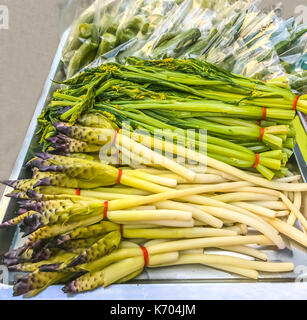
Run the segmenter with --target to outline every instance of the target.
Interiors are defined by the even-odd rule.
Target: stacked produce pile
[[[68,78],[80,71],[84,67],[89,65],[96,66],[103,62],[114,61],[123,63],[128,56],[136,56],[148,59],[161,59],[170,57],[179,58],[200,58],[224,68],[228,71],[256,78],[261,80],[287,76],[292,88],[300,93],[306,91],[306,42],[307,26],[296,23],[293,17],[285,20],[280,17],[281,7],[268,12],[259,9],[257,1],[238,1],[218,0],[214,1],[194,0],[177,1],[173,0],[140,0],[136,1],[120,0],[101,1],[97,0],[74,23],[66,46],[63,53],[63,60]]]
[[[132,58],[124,65],[111,63],[83,72],[78,76],[64,82],[65,86],[54,93],[54,97],[39,119],[44,150],[26,164],[34,171],[31,179],[4,182],[16,190],[7,195],[20,200],[18,216],[2,225],[8,227],[18,224],[27,239],[21,247],[7,253],[4,260],[11,270],[31,272],[15,282],[14,295],[34,296],[52,284],[63,283],[65,292],[72,293],[87,291],[98,287],[127,281],[139,275],[145,268],[185,264],[201,264],[253,279],[258,279],[258,272],[293,272],[293,263],[267,262],[268,256],[260,249],[270,246],[280,250],[285,248],[284,235],[307,248],[307,220],[301,212],[302,193],[307,191],[307,184],[299,183],[300,177],[285,165],[292,152],[295,136],[291,124],[296,109],[306,111],[306,96],[295,96],[281,79],[264,82],[228,73],[224,70],[199,60],[180,60],[172,59],[149,61]],[[155,133],[164,128],[169,129],[161,140]],[[189,139],[188,128],[197,128],[194,139]],[[207,143],[200,134],[201,129],[208,129]],[[222,253],[235,252],[249,257],[234,257]],[[210,254],[209,248],[222,249],[220,254]],[[203,152],[203,143],[207,148],[207,154]],[[130,126],[125,126],[125,121],[130,121]],[[174,136],[176,130],[182,133]]]
[[[81,125],[96,126],[95,120],[88,120],[88,114],[104,114],[121,127],[124,121],[130,122],[131,130],[146,130],[152,134],[158,134],[159,130],[166,129],[161,134],[172,140],[184,140],[195,145],[196,149],[207,150],[208,156],[237,167],[250,169],[255,168],[268,179],[278,176],[284,176],[287,170],[285,166],[292,153],[292,149],[295,145],[295,133],[291,123],[294,118],[296,109],[304,112],[307,111],[307,95],[298,96],[290,91],[286,82],[276,79],[265,82],[229,73],[211,64],[195,59],[184,60],[174,59],[147,61],[130,57],[125,65],[110,63],[86,71],[71,80],[65,81],[66,88],[56,92],[52,101],[40,119],[44,131],[43,140],[56,132],[53,123],[68,120],[72,125],[78,120]],[[61,136],[49,140],[45,146],[51,144],[55,149],[72,144],[71,140]],[[79,136],[78,132],[60,123],[55,123],[56,129],[73,139]],[[99,141],[100,133],[96,129],[96,138],[91,137],[89,148],[99,149],[98,145],[104,144],[105,140]],[[188,129],[196,129],[195,139],[189,138]],[[206,142],[198,130],[207,130]]]

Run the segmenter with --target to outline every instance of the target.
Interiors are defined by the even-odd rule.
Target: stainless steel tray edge
[[[300,283],[207,283],[185,283],[129,284],[113,285],[105,289],[99,288],[93,291],[70,296],[69,297],[61,291],[61,286],[53,286],[48,288],[37,296],[31,299],[36,300],[135,300],[182,300],[186,301],[191,300],[307,300],[307,281]],[[12,297],[12,287],[0,289],[0,300],[23,300],[23,297]]]

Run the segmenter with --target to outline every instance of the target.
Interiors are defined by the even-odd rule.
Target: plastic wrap
[[[280,19],[275,15],[275,10],[265,15],[253,4],[247,6],[238,13],[234,13],[223,27],[219,27],[220,31],[206,49],[201,58],[207,61],[218,65],[232,72],[261,79],[275,78],[283,76],[285,73],[284,69],[280,66],[279,58],[274,48],[274,44],[271,40],[274,34],[279,30]]]
[[[94,67],[108,61],[123,63],[129,55],[147,59],[180,58],[199,58],[222,67],[232,72],[264,80],[275,78],[287,77],[293,89],[301,93],[306,90],[306,25],[296,25],[294,18],[283,20],[280,16],[282,7],[278,5],[275,9],[266,12],[259,9],[259,1],[247,0],[232,1],[228,0],[136,0],[97,0],[78,17],[72,26],[70,36],[67,44],[63,51],[63,60],[67,73],[67,77],[71,77],[85,68]]]
[[[96,0],[93,4],[84,11],[74,22],[71,27],[69,38],[63,52],[63,60],[68,78],[76,74],[86,66],[90,65],[94,66],[116,56],[121,52],[127,50],[138,42],[145,42],[156,29],[161,20],[166,19],[168,14],[176,4],[176,0]],[[137,45],[134,50],[137,50]]]
[[[307,25],[301,25],[295,26],[292,31],[288,42],[284,44],[283,48],[284,50],[280,53],[280,57],[281,63],[288,74],[288,80],[291,86],[291,88],[300,94],[307,92]]]

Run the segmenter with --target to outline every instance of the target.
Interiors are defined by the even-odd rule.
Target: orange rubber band
[[[118,177],[116,181],[116,184],[120,184],[121,178],[122,178],[123,170],[124,169],[119,169],[118,173]]]
[[[293,105],[293,110],[296,110],[298,101],[300,97],[301,96],[297,95],[294,100]]]
[[[107,219],[108,207],[108,205],[109,201],[105,201],[104,203],[104,207],[103,218],[106,219]]]
[[[114,136],[113,141],[113,145],[115,145],[118,133],[119,133],[120,129],[118,128],[115,133]]]
[[[144,257],[144,261],[145,261],[144,267],[148,266],[149,262],[149,255],[147,250],[146,247],[141,246],[140,248],[142,249]]]
[[[255,164],[254,162],[253,168],[256,168],[258,166],[259,162],[259,153],[256,153],[255,158],[256,156],[255,160]]]
[[[266,109],[264,106],[262,109],[262,115],[263,115],[262,119],[265,120],[266,120]]]
[[[264,129],[265,128],[261,127],[260,133],[258,141],[260,142],[262,140],[264,133]]]

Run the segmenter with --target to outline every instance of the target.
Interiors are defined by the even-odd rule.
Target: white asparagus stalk
[[[155,203],[154,204],[157,208],[162,209],[170,209],[170,210],[174,209],[186,211],[192,213],[192,217],[206,224],[216,228],[222,228],[223,224],[223,221],[210,215],[206,213],[200,209],[190,205],[182,203],[169,200],[165,201],[163,201]]]
[[[198,254],[180,254],[179,259],[173,263],[161,265],[155,267],[172,266],[178,265],[197,264],[201,264],[208,267],[224,271],[231,273],[233,273],[252,279],[258,279],[258,272],[255,270],[247,269],[228,265],[220,264],[209,263],[205,261],[202,258],[198,259],[194,257],[197,256],[201,256]]]
[[[139,172],[134,170],[129,170],[125,171],[125,172],[132,175],[136,177],[153,183],[172,188],[177,186],[177,180],[175,179],[165,177],[161,176],[154,175],[143,172]]]
[[[237,206],[232,205],[223,203],[224,202],[220,202],[213,204],[213,203],[208,206],[209,207],[213,207],[222,208],[228,210],[234,211],[239,213],[245,216],[248,216],[254,219],[259,221],[261,223],[263,222],[263,218],[258,215],[253,213],[250,211]],[[224,225],[233,224],[237,221],[235,221],[225,218],[221,218],[222,221],[223,219]],[[205,208],[203,207],[207,207],[206,205],[204,206],[197,206],[206,212]],[[192,205],[195,206],[197,205]]]
[[[186,148],[177,144],[175,148],[173,144],[167,141],[163,141],[163,150],[172,150],[178,155],[184,157],[188,154],[189,159],[198,163],[203,164],[231,175],[236,177],[242,180],[247,181],[252,183],[266,188],[278,190],[283,191],[307,191],[307,184],[295,183],[290,183],[292,184],[276,181],[269,181],[264,178],[253,175],[227,164],[220,161],[199,153],[195,151],[186,149]],[[152,137],[138,134],[140,140],[141,140],[144,145],[151,147],[155,144]],[[134,135],[134,139],[136,139],[138,135]]]
[[[295,206],[284,194],[280,193],[280,197],[284,203],[292,213],[294,213],[296,217],[302,224],[306,231],[307,229],[307,221],[305,217],[303,215]]]
[[[155,210],[157,209],[156,206],[152,205],[149,205],[145,206],[139,206],[130,208],[130,210]]]
[[[123,228],[126,229],[146,229],[157,228],[160,226],[149,224],[123,224]]]
[[[189,254],[202,254],[204,253],[204,249],[200,248],[201,249],[193,249],[180,251],[180,255]]]
[[[294,201],[293,203],[297,210],[300,210],[302,202],[302,196],[301,192],[295,192],[294,195]],[[291,225],[294,225],[296,220],[296,215],[292,212],[291,212],[288,218],[287,223]]]
[[[155,228],[163,226],[166,227],[185,227],[189,228],[194,227],[194,220],[192,219],[188,221],[164,220],[157,220],[141,221],[137,221],[137,223],[143,225],[147,225],[155,227]],[[135,222],[129,222],[117,221],[118,224],[122,224],[126,226],[132,224],[130,225],[135,225]]]
[[[119,144],[127,149],[131,152],[138,154],[142,154],[143,157],[151,162],[158,164],[179,175],[189,180],[190,181],[194,181],[196,174],[192,171],[188,169],[174,161],[158,153],[135,141],[122,133],[118,133],[115,140],[115,145]]]
[[[196,174],[195,178],[193,182],[195,184],[203,184],[216,183],[220,183],[230,181],[218,175],[212,174]],[[183,184],[192,183],[188,180],[183,178],[178,175],[171,173],[169,174],[161,174],[160,177],[162,177],[172,179],[176,179],[177,183],[179,184]]]
[[[276,210],[286,210],[289,208],[281,201],[254,201],[249,203],[254,204],[259,206],[264,207],[265,207],[269,209]]]
[[[133,238],[156,239],[170,239],[191,238],[214,237],[223,236],[235,236],[236,232],[229,230],[220,229],[212,228],[199,228],[196,227],[192,228],[170,228],[148,229],[123,229],[123,238]]]
[[[108,211],[108,219],[112,221],[117,221],[128,222],[135,221],[145,221],[164,220],[169,220],[190,221],[192,218],[192,213],[188,212],[176,210],[123,210],[119,211]]]
[[[290,211],[288,210],[284,210],[280,211],[276,211],[276,217],[284,217],[289,215],[290,213]]]
[[[207,226],[207,224],[198,220],[194,219],[193,218],[194,222],[194,225],[197,226]]]
[[[134,197],[130,199],[124,199],[114,200],[109,203],[109,210],[116,210],[125,209],[137,206],[173,199],[180,199],[186,201],[196,202],[200,204],[217,204],[221,205],[230,206],[230,205],[208,198],[200,196],[195,196],[198,194],[231,188],[232,187],[238,187],[243,183],[241,182],[229,182],[231,183],[226,183],[214,185],[203,185],[199,187],[195,187],[187,189],[179,190],[175,190],[169,189],[165,187],[159,186],[159,188],[166,188],[167,191],[156,191],[160,193],[141,197]]]
[[[152,255],[149,258],[148,267],[151,267],[163,264],[173,263],[179,259],[179,253],[178,251],[176,252],[171,252],[162,254]]]
[[[304,210],[303,213],[306,218],[307,218],[307,192],[304,192],[303,195],[303,206]]]
[[[195,263],[208,264],[206,263],[221,265],[227,265],[242,268],[255,270],[269,272],[286,272],[293,271],[294,267],[293,263],[289,263],[283,262],[282,263],[276,262],[270,263],[272,262],[266,262],[250,260],[245,259],[236,257],[232,257],[227,255],[207,254],[196,254],[194,255],[185,255],[179,256],[179,259],[174,263],[175,265],[182,264],[188,264]]]
[[[100,273],[101,276],[102,274],[103,280],[103,286],[106,287],[126,276],[144,267],[144,257],[138,256],[140,257],[136,257],[128,258],[112,264],[103,269]]]
[[[262,245],[272,244],[272,241],[265,236],[261,235],[254,236],[239,236],[217,237],[205,238],[189,239],[172,241],[159,244],[148,247],[148,254],[154,254],[184,250],[201,248],[210,247],[229,246],[234,245],[253,244],[257,244]]]
[[[204,173],[209,174],[215,174],[221,176],[223,179],[231,181],[242,181],[242,180],[234,176],[223,172],[219,170],[214,169],[207,166]]]
[[[301,244],[307,248],[307,235],[302,232],[301,231],[285,222],[284,222],[279,219],[271,219],[270,218],[269,223],[281,233],[296,241]]]
[[[246,235],[248,233],[248,229],[246,225],[244,224],[240,224],[238,223],[232,226],[226,227],[225,227],[222,229],[231,230],[237,232],[238,235]]]
[[[299,181],[301,178],[301,176],[299,175],[294,175],[296,176],[291,176],[287,177],[279,178],[275,180],[275,178],[273,181],[286,183],[295,182]]]
[[[255,229],[265,235],[274,242],[279,249],[284,249],[285,245],[282,239],[277,233],[275,229],[271,227],[268,223],[264,221],[260,221],[250,216],[246,216],[240,213],[222,208],[210,207],[206,206],[208,207],[204,207],[204,210],[218,217],[233,220],[233,221],[243,223],[254,228]]]
[[[278,214],[274,211],[270,209],[246,202],[234,202],[233,205],[236,206],[246,209],[252,212],[261,216],[265,216],[271,218],[275,218],[277,215]]]
[[[267,254],[257,249],[246,246],[241,246],[237,245],[239,246],[230,246],[218,247],[218,248],[223,250],[235,252],[247,255],[265,261],[267,261],[268,256],[267,255]]]
[[[132,195],[145,196],[151,194],[147,191],[130,187],[125,187],[121,185],[116,185],[112,187],[102,187],[88,190],[90,191],[93,190],[101,192],[111,193],[115,193],[126,194],[132,196]],[[83,189],[79,190],[82,192]]]
[[[243,276],[247,278],[257,280],[259,276],[258,272],[255,270],[248,269],[242,268],[226,265],[215,264],[207,263],[206,266],[228,272]]]
[[[256,201],[260,200],[267,201],[277,201],[278,197],[273,196],[265,194],[261,194],[245,192],[237,192],[233,193],[228,193],[215,196],[212,197],[213,199],[218,200],[224,202],[230,202],[249,201]]]
[[[240,192],[257,193],[257,194],[268,195],[275,196],[273,197],[279,198],[279,191],[274,190],[266,188],[256,187],[242,187],[244,188],[239,188],[236,190],[233,191]],[[270,201],[269,199],[268,201]]]
[[[146,168],[142,169],[138,169],[133,171],[148,173],[154,175],[159,175],[160,177],[164,177],[177,180],[177,183],[191,183],[186,179],[170,171],[166,170],[161,170],[154,168]],[[197,173],[193,183],[201,184],[202,183],[217,183],[226,182],[230,180],[230,179],[223,178],[220,174],[215,173],[211,173],[205,172],[207,173]],[[189,168],[189,165],[185,167]]]

